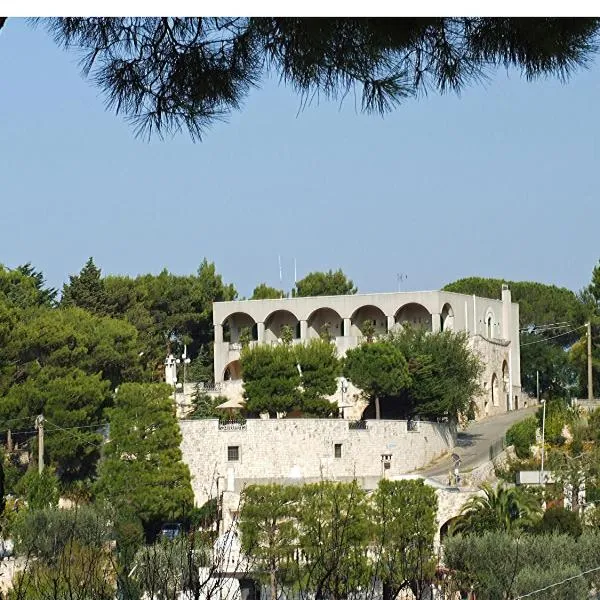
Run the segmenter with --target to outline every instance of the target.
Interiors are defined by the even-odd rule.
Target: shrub
[[[508,445],[513,445],[518,458],[523,459],[531,457],[531,446],[535,444],[536,438],[537,421],[535,417],[531,416],[511,426],[506,434],[506,441]]]
[[[538,524],[537,529],[539,533],[552,533],[565,534],[574,537],[579,537],[583,530],[581,520],[578,514],[561,506],[555,506],[546,510],[542,518]]]

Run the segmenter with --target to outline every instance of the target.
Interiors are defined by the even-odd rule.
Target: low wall
[[[382,455],[391,455],[387,476],[399,475],[421,468],[453,448],[456,431],[447,424],[440,423],[418,422],[414,431],[409,431],[406,421],[391,420],[365,421],[365,429],[353,429],[352,422],[344,419],[250,419],[242,426],[220,426],[217,419],[180,420],[183,460],[189,466],[196,504],[200,505],[224,490],[239,492],[246,484],[273,482],[309,482],[321,479],[348,480],[356,478],[366,487],[374,486],[383,473]]]

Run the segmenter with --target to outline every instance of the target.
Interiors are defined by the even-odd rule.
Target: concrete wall
[[[383,473],[382,454],[392,455],[388,476],[403,474],[422,467],[451,449],[454,445],[455,431],[446,424],[419,422],[417,431],[407,431],[406,421],[367,421],[367,430],[352,430],[347,419],[249,419],[243,428],[234,427],[225,431],[216,419],[180,421],[183,459],[190,468],[196,504],[200,505],[224,490],[240,491],[245,484],[273,481],[316,481],[322,478],[340,480],[359,479],[364,486],[375,485]],[[239,461],[228,461],[228,447],[239,447]],[[341,444],[341,458],[335,458],[335,444]]]

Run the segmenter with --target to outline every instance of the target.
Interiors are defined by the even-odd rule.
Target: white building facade
[[[521,408],[523,403],[521,393],[519,332],[519,305],[511,301],[511,293],[507,286],[503,286],[501,300],[442,291],[406,292],[219,302],[213,304],[214,342],[214,379],[216,384],[241,392],[240,350],[242,336],[249,336],[251,344],[280,344],[283,327],[288,326],[293,333],[293,343],[301,343],[321,336],[325,330],[336,346],[340,356],[363,341],[367,332],[382,336],[406,324],[423,327],[433,332],[445,330],[463,331],[467,333],[471,347],[482,359],[484,371],[481,377],[482,395],[476,399],[479,418]]]

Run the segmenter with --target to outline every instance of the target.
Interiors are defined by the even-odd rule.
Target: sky
[[[578,290],[589,283],[592,269],[600,258],[598,189],[600,122],[600,59],[565,85],[554,79],[527,82],[516,73],[497,71],[487,83],[466,88],[460,96],[434,94],[408,101],[386,117],[358,113],[351,97],[343,104],[321,101],[302,110],[295,91],[270,80],[250,94],[243,108],[209,130],[202,142],[194,143],[185,133],[162,141],[138,139],[128,122],[106,110],[101,91],[80,75],[77,54],[61,50],[42,28],[35,29],[23,20],[9,19],[0,33],[0,262],[10,267],[29,262],[43,271],[49,284],[58,288],[92,256],[104,274],[159,273],[164,267],[177,274],[195,273],[204,256],[215,263],[223,277],[247,297],[260,281],[289,290],[293,285],[295,259],[298,279],[310,271],[342,268],[364,293],[398,290],[398,274],[402,274],[401,290],[430,290],[467,275],[538,281]]]

